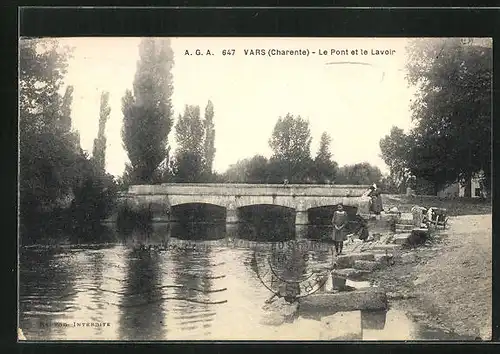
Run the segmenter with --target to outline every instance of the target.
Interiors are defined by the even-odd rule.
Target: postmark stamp
[[[273,244],[271,248],[265,251],[259,248],[256,248],[253,255],[257,266],[257,275],[260,281],[269,291],[273,293],[273,297],[282,297],[288,302],[292,303],[304,297],[315,293],[324,287],[330,273],[330,269],[321,269],[319,270],[308,267],[308,262],[311,255],[306,243],[294,242],[289,242],[284,244],[280,243]]]

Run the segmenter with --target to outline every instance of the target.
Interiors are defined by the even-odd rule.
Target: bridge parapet
[[[328,197],[361,197],[368,189],[369,185],[319,185],[291,184],[287,185],[275,184],[226,184],[170,183],[172,184],[150,185],[134,185],[130,186],[128,193],[136,195],[199,195],[226,196],[286,196],[290,197],[299,196],[306,196],[311,197],[315,196]]]

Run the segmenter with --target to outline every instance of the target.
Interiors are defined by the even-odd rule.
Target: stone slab
[[[380,268],[380,263],[375,261],[357,260],[354,263],[354,268],[357,269],[369,271],[373,271]]]
[[[378,244],[369,249],[372,251],[382,251],[393,252],[397,250],[400,246],[393,244]]]
[[[365,275],[369,273],[368,271],[351,268],[344,268],[342,269],[337,269],[332,272],[332,274],[334,274],[338,276],[344,277],[347,279],[352,279],[354,280],[364,276]]]
[[[353,253],[351,254],[343,255],[336,258],[336,263],[338,268],[351,268],[354,266],[354,262],[357,260],[369,260],[374,261],[375,259],[373,254],[369,253]]]
[[[386,310],[388,305],[385,292],[369,289],[371,290],[358,290],[347,292],[313,294],[300,299],[299,310],[299,314],[305,316],[320,313],[324,315],[332,314],[345,311],[368,310]]]
[[[339,312],[333,315],[324,317],[321,320],[323,326],[320,335],[320,340],[362,340],[361,311],[350,311],[348,312]]]
[[[408,238],[409,238],[411,234],[409,233],[404,233],[402,234],[398,234],[394,235],[392,242],[397,245],[402,245],[408,243]]]

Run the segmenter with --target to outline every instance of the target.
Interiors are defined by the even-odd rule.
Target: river
[[[241,240],[249,239],[249,231],[226,231],[224,226],[202,225],[189,229],[172,227],[168,225],[156,225],[149,234],[135,231],[123,236],[115,232],[91,244],[72,244],[56,246],[34,245],[20,249],[19,324],[28,340],[257,340],[288,339],[319,340],[317,331],[310,320],[299,317],[292,323],[275,326],[262,323],[264,303],[272,294],[259,278],[259,270],[254,258],[255,246]],[[374,340],[448,339],[447,334],[424,328],[413,322],[401,311],[389,310],[363,322],[362,339]],[[332,262],[329,245],[319,242],[317,249],[307,249],[303,271]],[[366,282],[352,283],[352,287],[367,287]],[[266,247],[259,251],[269,254],[277,251]],[[193,239],[196,234],[203,234],[205,241]]]

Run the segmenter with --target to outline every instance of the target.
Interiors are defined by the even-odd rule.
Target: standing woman
[[[383,207],[381,193],[382,195],[380,188],[377,187],[374,183],[370,188],[368,195],[371,198],[370,209],[374,214],[378,215],[383,211],[384,211]]]
[[[336,255],[342,254],[343,247],[343,243],[346,239],[347,232],[345,228],[347,224],[348,218],[347,212],[343,210],[343,206],[339,204],[336,211],[334,212],[332,220],[333,228],[333,241],[335,245]]]

